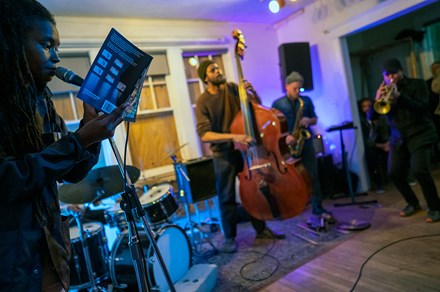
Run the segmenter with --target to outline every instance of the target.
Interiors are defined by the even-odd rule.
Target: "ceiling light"
[[[269,3],[269,8],[272,13],[278,13],[280,9],[281,8],[285,6],[285,0],[271,0]]]

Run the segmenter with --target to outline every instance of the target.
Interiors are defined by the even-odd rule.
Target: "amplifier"
[[[201,158],[174,164],[176,179],[179,190],[179,194],[183,194],[183,196],[179,195],[179,199],[183,199],[183,202],[191,204],[206,200],[216,195],[216,182],[212,158]]]

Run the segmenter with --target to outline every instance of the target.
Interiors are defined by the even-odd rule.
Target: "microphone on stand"
[[[57,67],[56,71],[55,69],[55,74],[58,78],[67,83],[68,83],[81,87],[81,86],[84,81],[84,79],[79,76],[72,71],[63,67]]]

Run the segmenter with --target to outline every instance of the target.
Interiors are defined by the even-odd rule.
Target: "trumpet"
[[[385,91],[379,98],[375,100],[373,107],[376,112],[383,115],[387,114],[391,110],[392,102],[393,104],[394,100],[392,97],[397,90],[398,89],[392,79],[390,83],[388,86],[385,86]]]

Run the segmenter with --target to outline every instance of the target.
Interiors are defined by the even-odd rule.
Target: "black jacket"
[[[41,291],[42,269],[41,254],[49,249],[55,269],[63,284],[64,288],[68,290],[70,273],[69,269],[70,251],[69,229],[66,218],[61,216],[56,181],[79,182],[88,172],[97,161],[100,145],[96,144],[87,149],[82,146],[75,133],[68,133],[63,120],[55,112],[50,98],[51,94],[47,89],[44,94],[45,106],[37,105],[38,111],[44,116],[44,130],[51,129],[61,132],[64,136],[38,153],[30,153],[19,159],[6,155],[0,147],[0,291]]]
[[[397,83],[397,87],[400,94],[395,104],[392,105],[391,110],[388,116],[391,129],[390,143],[395,146],[405,143],[411,153],[419,148],[436,142],[438,138],[434,125],[430,117],[428,108],[429,96],[428,88],[425,81],[420,79],[414,79],[405,77]]]

